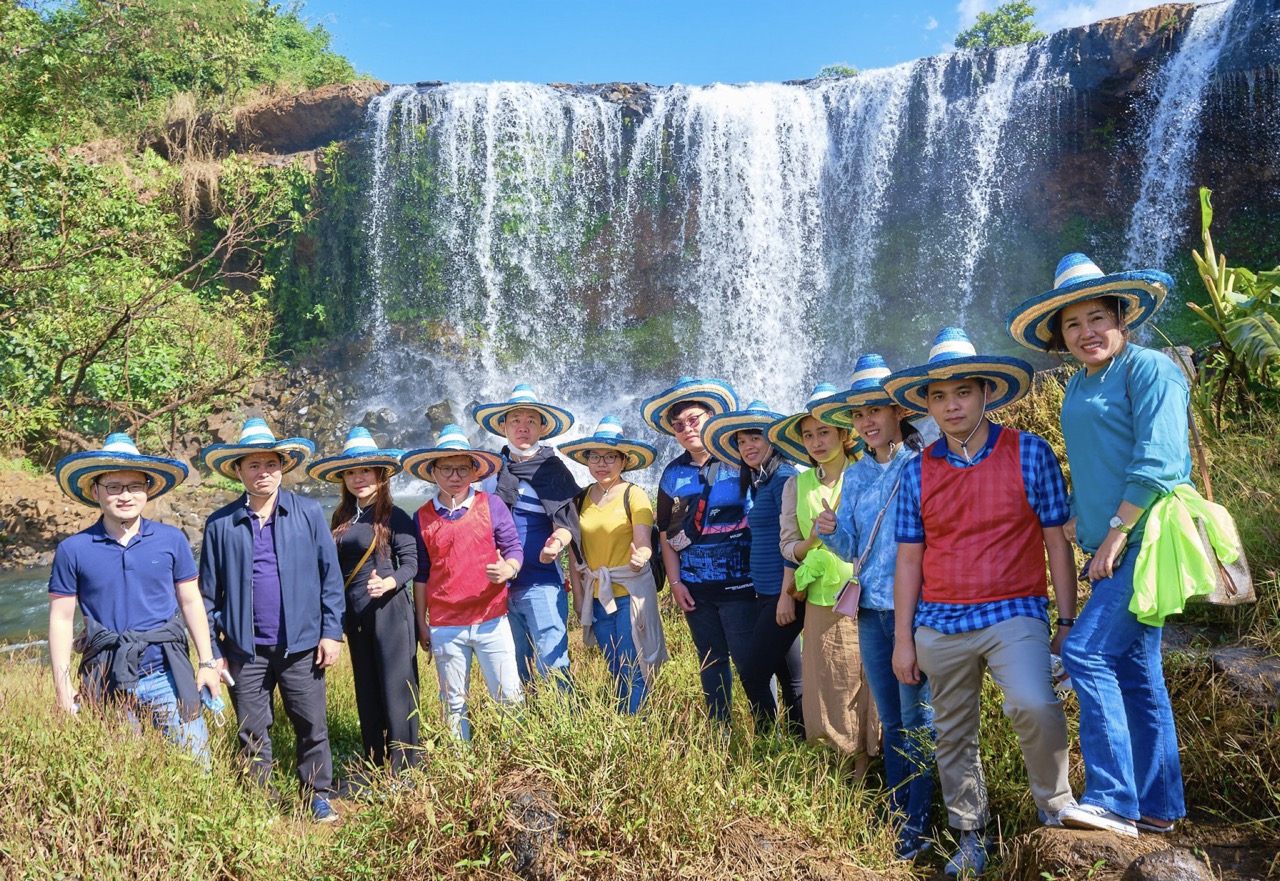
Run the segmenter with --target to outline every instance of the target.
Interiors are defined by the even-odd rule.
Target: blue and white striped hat
[[[246,419],[238,442],[229,444],[214,444],[201,451],[202,460],[209,469],[234,480],[240,479],[234,468],[235,463],[245,456],[260,452],[275,452],[280,455],[283,473],[288,473],[303,463],[314,451],[314,444],[309,440],[297,437],[277,440],[264,419],[255,417]]]
[[[1141,325],[1156,311],[1174,284],[1171,275],[1155,270],[1134,270],[1105,275],[1093,261],[1082,253],[1071,253],[1061,259],[1055,273],[1054,289],[1026,300],[1009,313],[1007,321],[1008,331],[1015,341],[1024,346],[1039,351],[1049,351],[1058,315],[1065,306],[1103,297],[1115,297],[1120,301],[1124,323],[1131,328]]]
[[[991,398],[985,410],[991,412],[1009,405],[1022,398],[1031,389],[1033,369],[1029,363],[1014,357],[979,355],[963,329],[956,327],[946,327],[939,332],[930,351],[929,363],[899,371],[885,380],[885,389],[895,402],[917,413],[927,413],[927,387],[932,382],[979,378],[987,380],[992,387]]]
[[[746,408],[710,417],[704,424],[701,430],[703,446],[715,457],[736,467],[742,467],[744,463],[738,448],[737,432],[748,430],[765,432],[770,426],[785,418],[782,414],[770,410],[763,401],[756,400],[748,404]],[[807,459],[796,460],[790,450],[779,447],[779,453],[801,464],[807,464]]]
[[[884,358],[878,354],[870,353],[860,356],[857,360],[849,389],[834,395],[814,407],[811,415],[834,426],[853,429],[851,411],[872,405],[889,406],[894,403],[884,388],[884,381],[892,374]]]
[[[799,426],[803,419],[814,415],[813,410],[819,404],[828,400],[839,392],[835,385],[829,382],[822,382],[813,389],[805,403],[803,411],[781,418],[768,427],[766,431],[766,438],[785,455],[794,461],[807,464],[811,461],[800,434]]]
[[[450,423],[442,427],[434,447],[410,450],[404,453],[400,460],[404,469],[417,478],[434,483],[431,472],[436,460],[464,454],[469,455],[477,468],[472,482],[479,482],[495,473],[501,468],[502,460],[498,454],[474,449],[459,425]]]
[[[606,415],[600,421],[593,435],[580,439],[563,443],[558,446],[559,451],[580,464],[587,465],[587,456],[591,451],[616,450],[624,455],[624,471],[639,470],[649,467],[656,457],[656,448],[641,441],[629,439],[623,436],[622,424],[616,416]]]
[[[386,469],[388,478],[402,470],[400,459],[404,450],[379,448],[368,430],[363,425],[350,428],[341,454],[320,459],[308,466],[307,474],[314,479],[338,483],[343,482],[342,472],[360,467],[380,467]]]
[[[530,385],[522,383],[514,386],[511,397],[507,401],[479,404],[475,408],[473,417],[486,431],[501,437],[505,437],[504,424],[507,414],[513,409],[530,409],[541,416],[546,429],[540,440],[550,439],[562,434],[574,424],[575,418],[568,410],[538,401],[537,397]]]
[[[645,400],[641,405],[641,414],[644,421],[660,433],[675,436],[666,413],[673,404],[685,401],[695,401],[701,404],[714,416],[737,409],[738,400],[735,392],[728,384],[716,379],[701,379],[683,376],[675,385]]]
[[[141,454],[127,433],[113,433],[108,435],[101,450],[87,451],[66,456],[57,463],[54,470],[55,477],[61,490],[72,499],[90,507],[100,507],[90,490],[95,478],[105,473],[123,471],[136,471],[146,475],[148,483],[147,500],[156,499],[182,483],[189,474],[188,465],[178,460]]]

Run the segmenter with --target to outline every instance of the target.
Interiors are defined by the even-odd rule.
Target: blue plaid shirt
[[[1060,464],[1048,443],[1035,434],[1020,432],[1019,443],[1022,477],[1029,504],[1044,528],[1062,526],[1070,517],[1069,496]],[[1048,623],[1048,600],[1043,597],[1025,597],[987,603],[959,604],[919,601],[916,611],[914,627],[926,626],[945,634],[968,632],[990,626],[1015,617],[1036,617]],[[918,456],[906,464],[899,494],[896,523],[897,540],[901,543],[925,543],[926,539],[921,509],[922,465]],[[956,468],[972,467],[984,461],[993,449],[1002,429],[993,423],[987,442],[970,462],[951,451],[944,438],[926,450],[924,455],[942,458]]]

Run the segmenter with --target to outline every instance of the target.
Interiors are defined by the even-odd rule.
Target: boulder
[[[1218,875],[1211,870],[1206,860],[1198,857],[1185,848],[1169,848],[1142,856],[1132,862],[1125,871],[1121,881],[1216,881]]]

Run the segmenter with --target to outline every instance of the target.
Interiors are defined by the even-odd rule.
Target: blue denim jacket
[[[854,562],[865,552],[867,540],[894,487],[908,462],[920,455],[903,444],[886,467],[879,465],[869,453],[847,467],[844,475],[842,492],[836,515],[836,532],[823,538],[825,545],[844,561]],[[895,533],[896,509],[900,495],[895,495],[875,537],[875,544],[858,576],[862,591],[860,607],[877,610],[892,610],[894,606],[893,590],[897,549]]]
[[[275,534],[282,598],[282,643],[287,654],[311,649],[323,638],[341,640],[345,598],[336,547],[319,503],[282,489],[277,500]],[[247,662],[254,658],[254,638],[252,594],[253,535],[246,495],[214,512],[206,521],[200,561],[200,586],[209,620],[215,658],[230,655]]]

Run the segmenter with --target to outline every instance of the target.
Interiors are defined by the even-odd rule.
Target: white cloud
[[[1067,0],[1049,0],[1039,4],[1036,18],[1042,30],[1049,32],[1089,24],[1103,19],[1126,14],[1156,5],[1152,0],[1089,0],[1089,2],[1071,2]]]
[[[978,13],[994,9],[997,3],[992,0],[959,0],[956,9],[959,15],[958,30],[967,28],[974,24]]]
[[[939,22],[932,16],[930,16],[924,26],[925,31],[930,31],[935,29],[939,27]]]

